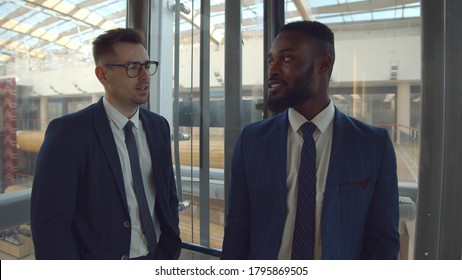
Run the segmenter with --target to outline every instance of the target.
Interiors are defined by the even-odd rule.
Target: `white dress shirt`
[[[297,194],[298,176],[300,161],[301,151],[303,143],[303,136],[300,127],[308,120],[294,109],[290,108],[288,111],[288,117],[290,125],[288,129],[287,144],[287,213],[281,246],[280,249],[278,259],[291,259],[292,244],[297,205]],[[315,244],[314,259],[321,259],[322,253],[321,247],[320,224],[323,199],[330,157],[333,131],[333,122],[335,111],[332,101],[330,101],[328,106],[311,120],[317,127],[313,135],[316,146],[316,209],[315,218],[316,222],[315,229]]]
[[[109,103],[104,96],[103,101],[104,108],[110,121],[111,128],[117,148],[118,153],[123,174],[124,183],[128,207],[131,223],[131,231],[130,250],[129,257],[134,258],[147,255],[147,242],[142,232],[138,205],[132,184],[132,176],[128,151],[125,142],[124,127],[129,120],[133,122],[134,126],[133,131],[138,150],[143,183],[149,208],[154,224],[157,238],[158,240],[161,233],[159,221],[155,213],[155,189],[151,158],[144,128],[139,118],[139,109],[131,119],[127,118]]]

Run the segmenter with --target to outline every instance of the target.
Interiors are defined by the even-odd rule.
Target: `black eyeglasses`
[[[125,68],[127,73],[128,77],[133,78],[134,78],[138,77],[141,73],[142,67],[148,72],[150,76],[153,76],[157,71],[157,67],[158,69],[159,62],[155,61],[146,61],[145,63],[135,62],[133,62],[125,64],[106,64],[102,66],[120,66]]]

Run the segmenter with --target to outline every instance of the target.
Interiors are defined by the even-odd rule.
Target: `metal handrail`
[[[219,258],[221,257],[221,253],[222,251],[218,249],[204,246],[201,245],[188,242],[182,242],[182,248],[187,250],[192,251],[196,253],[199,253],[215,257]]]
[[[23,224],[30,222],[30,203],[31,189],[26,189],[0,194],[0,230],[4,230]]]
[[[0,230],[4,230],[18,225],[30,222],[30,201],[31,189],[26,189],[13,192],[0,194]],[[415,217],[418,192],[417,183],[403,183],[399,182],[400,206],[400,219],[406,221],[413,220]],[[179,211],[182,211],[190,206],[190,201],[182,201],[179,205]]]

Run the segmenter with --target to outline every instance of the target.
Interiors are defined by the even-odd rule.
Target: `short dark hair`
[[[298,31],[303,33],[310,37],[315,39],[319,48],[320,54],[329,54],[332,59],[332,69],[335,59],[334,35],[331,29],[326,25],[316,21],[296,21],[284,25],[280,27],[279,32],[287,31],[291,30],[294,31]]]
[[[97,37],[93,42],[93,57],[96,65],[98,65],[103,57],[104,57],[108,54],[113,56],[114,52],[113,46],[120,42],[138,44],[144,44],[145,39],[143,33],[137,29],[129,28],[117,28],[115,29],[109,30],[102,34]]]

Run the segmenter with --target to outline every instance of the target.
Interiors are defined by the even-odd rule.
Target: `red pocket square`
[[[367,187],[370,181],[370,178],[364,180],[363,181],[355,182],[347,182],[341,185],[348,186],[358,186],[364,189],[365,188]]]

